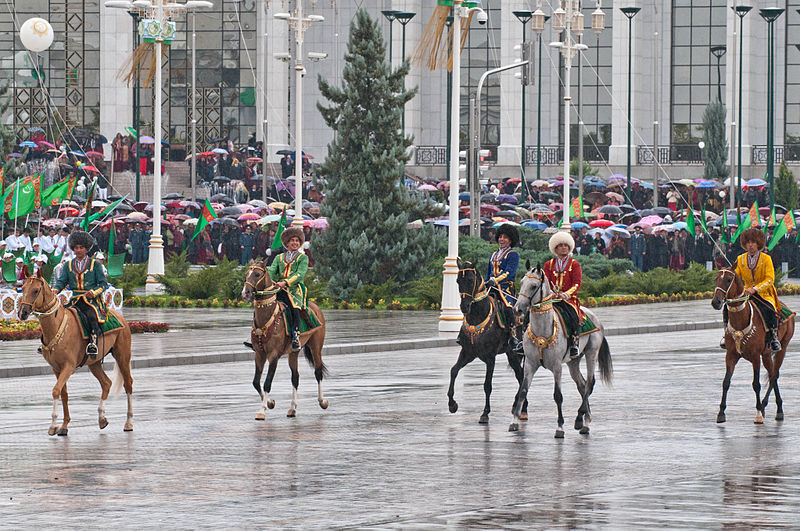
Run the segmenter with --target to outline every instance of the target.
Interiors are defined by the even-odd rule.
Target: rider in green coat
[[[107,310],[102,295],[108,285],[103,266],[87,255],[94,244],[94,239],[89,233],[82,231],[76,231],[71,234],[68,241],[70,249],[75,253],[75,257],[65,264],[54,286],[56,293],[67,287],[74,293],[67,306],[75,307],[85,318],[90,330],[89,344],[86,352],[93,360],[97,353],[96,339],[102,334],[102,325],[106,320]]]
[[[307,311],[307,303],[306,288],[304,281],[309,265],[309,258],[300,250],[304,242],[303,230],[298,227],[291,227],[281,232],[281,242],[288,251],[275,258],[268,270],[271,279],[276,282],[276,286],[280,289],[277,296],[278,300],[286,304],[287,310],[286,314],[290,321],[289,325],[292,335],[292,350],[299,350],[300,346],[299,338],[300,316],[300,310]]]

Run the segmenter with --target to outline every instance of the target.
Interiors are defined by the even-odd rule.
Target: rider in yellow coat
[[[742,246],[747,252],[742,254],[737,258],[735,272],[743,279],[745,286],[745,295],[750,295],[750,300],[758,307],[763,317],[765,325],[768,330],[768,340],[773,351],[779,351],[781,346],[777,336],[777,331],[779,324],[778,317],[781,307],[774,284],[775,279],[773,262],[770,256],[762,251],[766,243],[766,236],[760,229],[750,228],[742,232],[740,242]]]

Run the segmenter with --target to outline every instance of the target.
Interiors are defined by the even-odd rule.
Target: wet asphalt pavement
[[[459,412],[448,414],[446,392],[450,368],[457,356],[457,346],[327,356],[330,376],[324,383],[329,410],[318,408],[312,369],[301,361],[298,418],[286,418],[291,395],[288,366],[281,361],[271,395],[278,403],[263,423],[253,420],[260,402],[252,384],[253,362],[234,362],[134,370],[134,432],[123,433],[124,397],[107,404],[109,426],[100,432],[96,424],[99,386],[90,374],[79,372],[69,382],[72,421],[68,437],[47,437],[53,376],[0,379],[0,519],[4,527],[249,528],[596,528],[681,527],[697,529],[729,527],[798,528],[800,494],[800,372],[790,347],[781,376],[786,421],[776,423],[774,404],[770,404],[764,426],[755,426],[750,364],[739,364],[729,393],[726,425],[715,424],[725,357],[718,347],[719,329],[654,334],[617,335],[609,338],[616,375],[613,389],[597,384],[592,400],[591,433],[585,437],[570,429],[578,406],[578,394],[565,371],[564,408],[568,431],[564,440],[555,440],[556,416],[550,372],[538,371],[530,393],[530,420],[516,433],[507,432],[516,382],[502,357],[495,372],[490,424],[477,424],[483,403],[483,364],[475,362],[462,371],[456,389]],[[612,308],[607,321],[623,325],[648,318],[714,319],[719,313],[692,315],[699,303]],[[435,335],[435,326],[416,314],[405,333],[395,321],[341,322],[340,331],[350,327],[349,340],[360,330],[369,337],[392,334],[398,340],[414,333]],[[202,341],[187,327],[167,335],[169,342]],[[143,344],[168,341],[155,335],[138,342],[135,357]]]

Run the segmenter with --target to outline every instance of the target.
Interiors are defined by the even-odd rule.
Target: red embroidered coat
[[[550,282],[552,287],[556,293],[564,293],[569,297],[567,301],[577,312],[580,320],[582,320],[584,316],[580,308],[580,302],[576,294],[580,288],[582,279],[582,272],[580,264],[574,259],[570,257],[563,272],[556,271],[556,258],[551,259],[546,262],[543,268],[544,273]]]

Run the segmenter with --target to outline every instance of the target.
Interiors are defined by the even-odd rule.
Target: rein
[[[718,291],[722,291],[725,297],[724,302],[729,311],[736,312],[743,310],[745,307],[745,303],[750,299],[750,295],[745,295],[735,298],[727,298],[732,287],[736,279],[736,274],[730,270],[724,270],[722,274],[723,277],[729,273],[732,275],[730,282],[726,290],[719,286],[715,287],[715,293]],[[735,304],[740,306],[738,308],[734,308]]]

